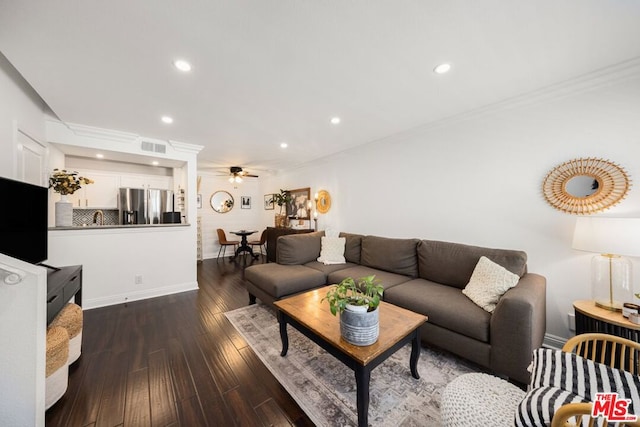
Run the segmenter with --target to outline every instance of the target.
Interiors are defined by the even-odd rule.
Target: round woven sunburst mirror
[[[569,214],[586,215],[603,211],[615,205],[625,198],[631,185],[631,182],[627,173],[622,167],[610,161],[596,158],[580,158],[563,163],[549,172],[543,182],[543,194],[548,203],[555,208]]]

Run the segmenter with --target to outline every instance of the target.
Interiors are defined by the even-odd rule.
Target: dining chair
[[[260,252],[263,258],[265,256],[266,252],[266,243],[267,231],[265,228],[261,234],[260,239],[258,240],[253,240],[248,242],[252,249],[253,251],[254,246],[258,246],[260,248]]]
[[[218,258],[219,260],[221,251],[224,259],[227,246],[232,246],[235,252],[236,247],[240,244],[240,241],[234,240],[227,240],[226,233],[225,235],[224,229],[217,229],[218,240],[220,247],[218,254]]]

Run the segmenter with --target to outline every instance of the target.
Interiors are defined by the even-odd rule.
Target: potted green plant
[[[287,220],[286,211],[283,215],[282,210],[283,206],[284,206],[292,200],[290,193],[286,190],[280,189],[280,193],[273,193],[273,202],[279,206],[279,213],[275,217],[275,227],[287,227]]]
[[[354,345],[361,346],[371,345],[377,341],[379,333],[379,322],[378,309],[384,290],[383,286],[375,281],[375,276],[371,275],[354,280],[350,277],[344,279],[329,290],[321,302],[327,300],[332,315],[340,314],[340,328],[342,337],[348,342]]]

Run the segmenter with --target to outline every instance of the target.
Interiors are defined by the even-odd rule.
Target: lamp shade
[[[640,255],[640,218],[612,218],[590,217],[578,217],[575,225],[572,248],[579,250],[604,254],[610,254],[639,257]]]

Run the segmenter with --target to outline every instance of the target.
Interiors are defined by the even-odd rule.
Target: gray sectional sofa
[[[521,251],[486,248],[446,242],[414,239],[399,239],[343,233],[339,235],[346,238],[345,264],[326,265],[315,260],[320,256],[322,232],[283,236],[278,239],[277,262],[250,266],[245,269],[245,280],[251,304],[257,298],[270,305],[276,300],[328,284],[337,283],[347,277],[357,278],[373,274],[385,288],[383,299],[388,302],[427,315],[429,320],[421,329],[421,339],[424,343],[442,348],[476,363],[496,373],[526,384],[530,378],[527,368],[531,361],[532,351],[542,345],[546,318],[546,280],[542,276],[527,272],[527,255]],[[482,255],[521,277],[518,284],[503,295],[492,314],[483,310],[462,293]]]

